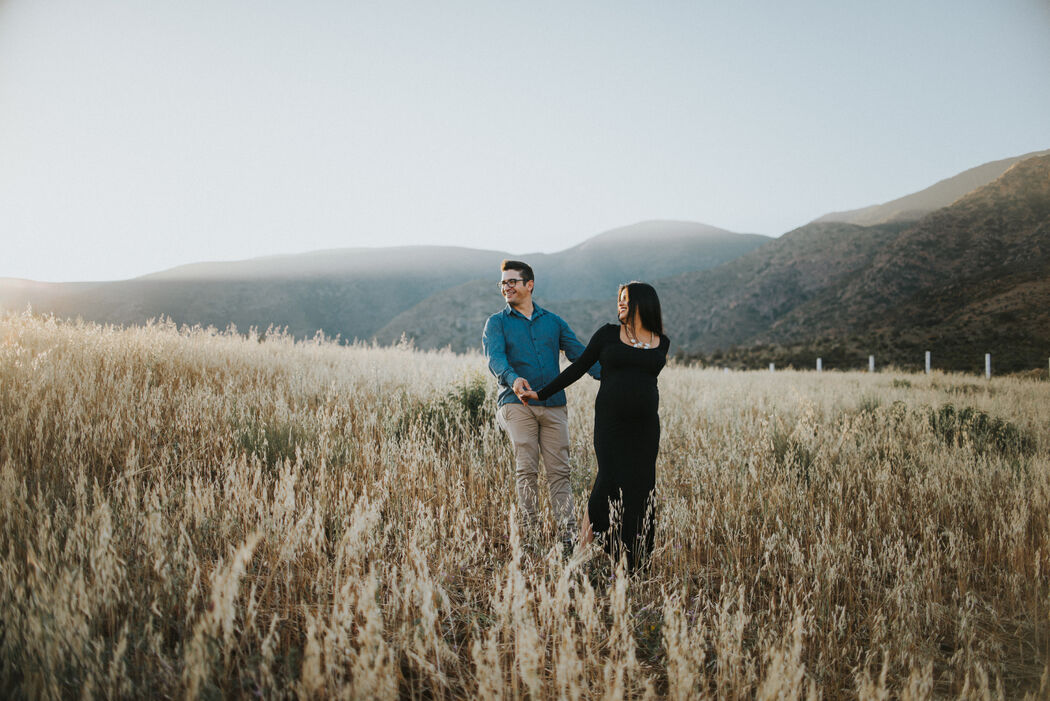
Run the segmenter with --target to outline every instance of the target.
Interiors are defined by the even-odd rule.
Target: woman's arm
[[[604,344],[602,337],[604,326],[593,334],[587,346],[575,361],[563,371],[552,381],[536,392],[538,400],[544,400],[562,390],[579,379],[598,361],[601,349]]]

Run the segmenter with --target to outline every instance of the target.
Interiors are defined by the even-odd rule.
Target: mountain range
[[[490,313],[503,302],[495,284],[504,258],[524,258],[535,268],[543,299],[551,301],[615,297],[617,284],[630,278],[631,271],[654,279],[717,266],[770,242],[770,237],[734,233],[694,222],[644,222],[606,232],[559,253],[515,255],[505,251],[432,246],[339,249],[240,261],[192,264],[124,281],[93,283],[46,283],[0,278],[0,308],[20,310],[29,305],[37,311],[113,324],[139,324],[164,315],[179,323],[225,328],[231,324],[242,330],[280,326],[299,337],[313,336],[318,330],[347,339],[400,338],[401,332],[388,332],[392,320],[429,298],[443,306],[448,291],[473,282],[481,291],[476,302]],[[452,307],[445,308],[435,330],[439,334],[418,336],[420,347],[442,347],[434,339],[441,337]],[[479,344],[480,330],[467,342],[465,335],[453,344],[458,351]]]
[[[671,323],[682,330],[682,345],[712,362],[752,365],[760,360],[810,367],[818,355],[838,366],[860,366],[869,354],[910,369],[922,364],[925,349],[935,354],[938,367],[961,370],[980,370],[985,352],[992,353],[1000,370],[1045,368],[1050,351],[1050,154],[1015,162],[999,177],[916,221],[894,220],[867,226],[822,220],[783,235],[766,246],[710,271],[679,275],[664,283]],[[708,311],[683,313],[689,301],[699,298],[718,300]]]
[[[659,291],[676,355],[721,365],[756,368],[768,362],[809,368],[819,355],[827,367],[860,367],[874,353],[881,364],[918,367],[924,350],[933,350],[937,367],[959,370],[983,369],[983,353],[993,352],[997,372],[1045,367],[1050,342],[1050,150],[984,164],[892,202],[828,215],[776,238],[731,232],[692,222],[648,221],[609,231],[558,253],[528,254],[448,247],[351,248],[240,261],[192,264],[125,281],[90,283],[44,283],[0,278],[0,308],[33,310],[109,323],[134,324],[164,315],[181,324],[248,327],[282,326],[301,338],[322,330],[328,335],[393,343],[405,336],[422,348],[477,349],[484,319],[503,305],[495,284],[502,258],[525,259],[536,269],[536,300],[565,317],[584,341],[598,325],[615,319],[616,285],[634,278],[653,282]]]

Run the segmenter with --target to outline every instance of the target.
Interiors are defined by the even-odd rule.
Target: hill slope
[[[609,231],[561,253],[526,257],[537,273],[535,296],[538,303],[565,318],[584,342],[599,324],[615,320],[615,300],[618,284],[635,279],[651,280],[688,270],[705,270],[776,241],[765,236],[736,234],[705,225],[686,222],[650,221]],[[479,347],[481,332],[487,317],[503,307],[502,297],[491,280],[485,279],[441,291],[399,314],[374,335],[379,343],[394,343],[404,336],[423,349],[449,347],[459,352]]]
[[[1040,230],[1030,228],[1042,221],[1042,166],[1050,155],[1008,159],[980,166],[888,206],[875,219],[889,219],[869,226],[825,219],[808,224],[722,265],[655,280],[662,296],[667,327],[674,330],[676,352],[725,361],[728,354],[756,366],[774,360],[810,367],[817,354],[840,364],[863,365],[869,353],[877,353],[880,363],[916,364],[924,347],[935,343],[941,366],[973,369],[978,345],[987,346],[1006,367],[1041,366],[1034,357],[1040,333],[1042,283],[1020,270],[1044,259]],[[380,341],[393,342],[404,333],[426,347],[449,345],[458,350],[477,346],[479,331],[489,307],[480,300],[486,293],[483,285],[442,292],[402,313],[378,332]],[[537,287],[537,300],[567,318],[582,338],[613,315],[612,301],[568,300],[548,295],[542,284]],[[917,221],[891,216],[901,203],[927,207],[939,202],[956,202]],[[988,314],[958,310],[940,299],[945,296],[999,310],[990,324]],[[657,247],[641,245],[636,255],[659,254]],[[456,308],[456,321],[447,325],[446,308]],[[968,196],[961,191],[975,182],[980,186]],[[993,345],[992,334],[1013,340]],[[1032,258],[1018,267],[1017,255]],[[964,340],[947,344],[948,335]],[[1023,284],[1024,295],[1014,289]]]
[[[770,361],[809,367],[819,354],[827,367],[861,365],[871,352],[883,363],[916,366],[927,348],[933,351],[939,368],[979,370],[984,352],[992,352],[997,371],[1045,366],[1050,337],[1050,151],[1039,156],[988,163],[863,216],[880,222],[866,226],[825,217],[775,239],[737,234],[689,222],[645,222],[611,231],[559,253],[512,256],[504,252],[434,247],[341,250],[220,264],[198,264],[123,282],[56,285],[0,280],[0,306],[19,309],[31,302],[35,310],[114,323],[140,323],[151,317],[170,315],[176,322],[218,326],[286,326],[298,337],[317,331],[394,343],[404,335],[425,348],[450,346],[457,351],[478,347],[484,319],[503,305],[493,282],[499,260],[507,256],[526,259],[537,269],[537,301],[563,316],[584,340],[598,324],[613,319],[616,284],[634,278],[657,283],[675,350],[721,364],[763,365]],[[952,202],[912,222],[908,217],[950,197]],[[980,185],[959,197],[960,189],[980,180]]]
[[[604,299],[615,295],[617,284],[634,279],[656,279],[689,271],[706,270],[743,255],[770,242],[770,237],[751,234],[738,234],[707,225],[690,222],[660,220],[641,222],[602,233],[576,246],[555,254],[531,256],[527,258],[537,273],[537,294],[549,300],[590,299]]]
[[[23,308],[28,301],[36,311],[52,312],[61,317],[79,317],[104,323],[135,324],[164,315],[178,323],[223,328],[232,323],[244,331],[251,327],[286,326],[296,337],[311,336],[320,329],[330,336],[368,337],[396,314],[433,293],[481,275],[504,256],[503,252],[449,247],[408,247],[400,249],[352,249],[224,263],[208,263],[182,267],[130,280],[103,283],[33,284],[30,288],[8,281],[0,298],[20,302],[16,308]],[[20,287],[24,292],[16,296],[13,291]]]
[[[756,342],[780,319],[797,307],[817,297],[827,289],[857,274],[871,264],[880,248],[888,244],[900,233],[902,225],[894,224],[866,227],[842,223],[812,223],[788,233],[765,247],[710,271],[684,274],[660,282],[659,288],[664,299],[666,324],[675,330],[679,347],[688,352],[703,353],[730,346]]]
[[[729,356],[754,362],[759,354],[809,366],[815,355],[852,356],[854,365],[873,351],[884,361],[915,367],[927,348],[936,354],[939,368],[979,370],[985,352],[992,352],[1001,371],[1042,367],[1050,350],[1050,155],[1019,162],[996,180],[910,226],[893,225],[833,229],[817,227],[850,227],[845,224],[812,224],[782,237],[776,250],[770,246],[710,272],[676,277],[679,307],[682,293],[717,298],[714,309],[678,319],[688,332],[686,349],[704,354],[733,345],[752,347]],[[848,238],[848,256],[834,246]],[[819,252],[811,259],[803,255],[807,250]],[[735,272],[740,281],[728,279]]]
[[[318,330],[348,338],[371,338],[395,318],[426,299],[480,278],[495,282],[502,258],[524,258],[535,267],[545,299],[615,295],[615,284],[630,277],[657,276],[715,266],[766,243],[769,237],[737,234],[700,224],[684,222],[646,222],[605,233],[561,253],[517,256],[502,251],[440,247],[356,248],[219,263],[199,263],[120,282],[50,284],[0,279],[0,308],[23,309],[30,303],[35,310],[107,323],[136,324],[164,314],[180,324],[225,327],[231,323],[244,330],[250,327],[285,326],[297,337],[311,336]],[[493,283],[487,283],[482,298],[497,308],[501,301]],[[403,330],[384,332],[383,338],[397,340]],[[433,337],[439,338],[444,315],[437,320]]]
[[[907,221],[917,221],[927,214],[949,205],[970,192],[997,179],[1016,163],[1034,157],[1050,155],[1050,149],[986,163],[936,183],[930,187],[886,203],[848,211],[830,213],[819,218],[816,222],[840,222],[868,226],[885,223]]]

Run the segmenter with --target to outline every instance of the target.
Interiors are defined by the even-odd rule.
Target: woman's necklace
[[[650,333],[650,341],[644,343],[638,340],[632,333],[628,325],[625,324],[624,327],[628,340],[633,347],[638,348],[650,349],[652,346],[652,342],[654,339],[654,334]]]

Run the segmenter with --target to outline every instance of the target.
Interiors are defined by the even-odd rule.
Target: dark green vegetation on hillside
[[[884,336],[816,339],[809,343],[786,345],[761,343],[750,346],[736,346],[707,353],[677,353],[679,361],[706,366],[745,370],[766,369],[771,362],[779,369],[814,370],[819,357],[825,371],[867,370],[869,354],[875,356],[877,373],[891,368],[907,372],[921,372],[924,368],[926,351],[932,347],[931,366],[935,370],[983,375],[985,368],[984,352],[977,346],[964,342],[953,345],[946,339],[928,345],[916,339],[890,339]],[[1020,374],[1033,379],[1048,379],[1047,351],[1026,339],[1017,339],[1017,347],[999,343],[1000,352],[992,352],[992,371],[994,375]]]
[[[821,356],[827,369],[866,368],[868,356],[874,354],[879,368],[891,365],[911,370],[923,367],[925,351],[931,350],[935,369],[983,373],[985,353],[992,353],[994,373],[1045,370],[1050,345],[1050,155],[1016,162],[999,178],[917,221],[894,219],[869,226],[833,221],[815,221],[719,266],[656,280],[677,356],[716,365],[759,368],[771,363],[810,369]],[[444,291],[396,317],[378,335],[383,342],[394,342],[404,333],[426,347],[476,348],[482,322],[500,303],[481,282]],[[549,306],[568,320],[583,341],[601,324],[615,319],[612,292],[603,299],[554,300]],[[541,305],[548,301],[542,278],[535,293]]]
[[[876,354],[877,362],[914,370],[922,365],[926,349],[932,351],[936,368],[969,372],[984,372],[984,353],[992,353],[996,373],[1045,369],[1050,350],[1050,155],[1019,162],[995,181],[911,225],[902,223],[865,227],[847,224],[815,223],[792,232],[758,250],[711,271],[678,276],[665,287],[671,298],[672,323],[681,329],[683,351],[709,363],[760,367],[769,362],[812,368],[816,357],[824,357],[826,367],[853,369],[866,366],[868,354]],[[709,300],[710,307],[683,314],[689,299]]]

